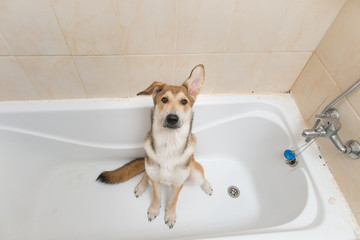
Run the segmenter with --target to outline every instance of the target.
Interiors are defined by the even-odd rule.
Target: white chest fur
[[[179,129],[170,129],[160,128],[152,132],[152,138],[148,137],[145,142],[145,149],[147,157],[151,159],[146,162],[145,166],[148,176],[153,180],[168,185],[173,185],[177,186],[183,184],[190,174],[190,168],[185,165],[193,155],[195,143],[192,141],[188,142],[189,128],[183,127]]]

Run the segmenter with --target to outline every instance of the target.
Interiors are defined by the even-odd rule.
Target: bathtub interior
[[[115,185],[105,185],[94,181],[101,171],[115,169],[132,159],[144,155],[142,147],[144,137],[150,126],[150,101],[144,101],[134,107],[129,103],[116,103],[108,107],[59,107],[49,104],[30,110],[3,110],[0,115],[0,147],[1,151],[0,172],[2,195],[0,207],[0,224],[5,230],[0,231],[0,239],[97,239],[101,238],[109,239],[160,239],[216,236],[236,234],[240,232],[279,226],[290,222],[298,217],[306,206],[309,190],[302,164],[296,168],[291,168],[285,164],[282,154],[284,149],[292,144],[292,139],[280,111],[274,106],[266,103],[206,104],[200,103],[196,105],[193,131],[197,138],[196,159],[204,166],[206,176],[213,186],[214,194],[210,197],[203,193],[199,187],[189,183],[184,187],[180,195],[177,207],[177,222],[173,230],[169,230],[163,221],[164,209],[168,188],[164,188],[162,209],[157,219],[150,223],[145,216],[151,199],[151,187],[137,200],[133,194],[133,190],[140,178],[140,175],[123,184]],[[227,195],[227,188],[233,184],[240,189],[240,196],[234,199]]]

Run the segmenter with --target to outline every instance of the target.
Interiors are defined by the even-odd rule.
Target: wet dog
[[[161,184],[167,185],[171,186],[171,194],[166,208],[165,223],[172,229],[176,221],[176,205],[179,194],[185,181],[190,177],[194,179],[198,179],[201,189],[210,196],[213,190],[209,182],[205,179],[203,167],[194,159],[195,142],[195,138],[191,131],[192,130],[193,112],[192,108],[203,84],[205,75],[205,71],[203,65],[196,65],[187,80],[180,86],[173,86],[160,82],[155,82],[146,89],[137,95],[152,95],[154,106],[151,112],[151,128],[146,137],[144,146],[145,150],[145,157],[131,161],[120,168],[113,171],[106,171],[100,174],[97,180],[103,182],[112,184],[123,182],[143,172],[143,177],[135,188],[134,193],[138,198],[146,189],[150,181],[153,189],[152,197],[152,201],[147,214],[149,222],[158,216],[161,203]]]

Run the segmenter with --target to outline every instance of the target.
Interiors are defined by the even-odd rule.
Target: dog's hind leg
[[[148,220],[151,221],[157,217],[159,213],[159,210],[161,206],[161,184],[160,182],[156,182],[149,178],[152,184],[153,190],[153,197],[152,202],[148,210],[147,217],[148,215]]]
[[[201,180],[200,186],[203,191],[207,194],[211,196],[213,191],[213,190],[210,184],[206,179],[204,175],[204,170],[200,163],[199,163],[194,160],[192,162],[192,170],[191,168],[192,173],[191,173],[192,175],[195,174],[199,176],[200,176]]]
[[[148,185],[148,177],[146,172],[144,172],[142,179],[140,181],[137,185],[134,190],[134,193],[137,198],[141,195],[143,194],[146,189]]]

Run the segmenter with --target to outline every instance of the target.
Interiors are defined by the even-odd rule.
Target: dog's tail
[[[100,174],[96,180],[100,182],[111,184],[114,184],[124,182],[132,178],[141,173],[145,170],[145,160],[144,158],[140,158],[134,160],[115,170],[111,171],[105,171]]]

